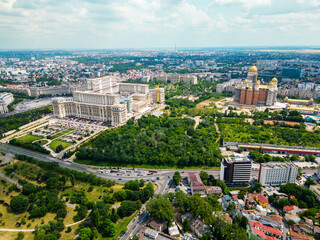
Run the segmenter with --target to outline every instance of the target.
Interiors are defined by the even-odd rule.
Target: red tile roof
[[[283,207],[286,212],[289,212],[295,209],[295,205],[291,205],[289,206],[285,206]]]
[[[239,198],[235,195],[232,196],[233,200],[237,201],[238,199]]]
[[[281,236],[284,234],[281,231],[275,228],[264,225],[259,222],[257,222],[249,221],[250,224],[252,228],[257,228],[263,231],[268,232],[275,235]]]
[[[257,198],[260,203],[268,203],[268,199],[264,196],[263,195],[259,195]]]

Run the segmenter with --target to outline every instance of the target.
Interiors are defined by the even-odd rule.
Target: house
[[[267,213],[267,209],[262,207],[263,206],[257,205],[256,208],[256,210],[260,212],[261,215],[266,215]]]
[[[264,225],[259,222],[249,221],[249,222],[251,229],[255,232],[254,228],[255,229],[257,229],[261,231],[265,234],[269,236],[272,236],[276,238],[281,239],[283,235],[282,231],[281,231],[278,229],[268,226]]]
[[[301,228],[297,225],[296,225],[292,227],[292,231],[299,233],[303,232],[302,231]]]
[[[205,188],[203,183],[200,177],[198,172],[189,172],[188,175],[188,181],[189,181],[192,194],[199,193],[203,196],[206,196]]]
[[[275,215],[265,216],[261,215],[259,219],[259,222],[265,225],[266,225],[279,229],[283,228],[282,219],[280,216]]]
[[[188,218],[190,225],[191,230],[193,231],[198,238],[202,237],[203,234],[210,231],[210,227],[203,222],[200,218],[194,218],[191,213],[187,213],[187,214],[181,216],[183,222],[185,218]]]
[[[223,194],[222,189],[220,186],[205,186],[205,188],[207,195],[217,195],[221,196]]]
[[[149,228],[145,228],[145,231],[142,233],[140,238],[138,239],[141,240],[177,240],[177,238],[172,237],[166,234],[159,232],[156,231]]]
[[[296,213],[303,212],[306,210],[301,209],[298,207],[294,205],[289,205],[291,206],[284,206],[283,209],[285,212],[290,213]]]
[[[180,235],[180,233],[176,224],[174,223],[176,222],[173,222],[172,226],[168,228],[169,235],[172,237],[179,237]]]
[[[299,224],[300,229],[304,232],[311,234],[313,234],[313,230],[314,230],[313,226],[311,226],[302,221],[300,221]]]
[[[314,240],[314,238],[312,237],[310,237],[304,234],[295,232],[293,231],[291,231],[291,240]]]
[[[254,198],[250,195],[252,194],[248,194],[245,199],[245,204],[248,209],[251,209],[255,207],[255,203]]]
[[[245,202],[241,199],[239,199],[238,202],[241,208],[244,208],[245,206]]]
[[[260,194],[260,196],[259,194],[256,198],[256,202],[257,200],[258,204],[265,208],[266,208],[268,203],[268,199],[264,196]]]
[[[319,234],[320,234],[320,227],[316,226],[314,226],[313,231],[314,235]]]
[[[164,231],[165,227],[165,223],[159,220],[155,219],[151,221],[150,221],[148,225],[155,230],[159,232],[160,232]]]
[[[288,222],[290,220],[294,221],[295,223],[299,223],[300,219],[301,220],[299,216],[297,214],[291,213],[286,213],[285,216],[285,220]]]
[[[226,210],[228,206],[232,200],[230,196],[228,195],[224,195],[221,199],[221,205],[224,211],[225,210]]]
[[[303,217],[303,219],[304,219],[306,224],[313,227],[314,223],[313,225],[313,220],[306,217]]]
[[[227,223],[232,224],[232,219],[228,213],[227,213],[223,215],[221,219],[223,221]]]

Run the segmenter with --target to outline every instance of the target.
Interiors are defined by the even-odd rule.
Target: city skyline
[[[211,47],[246,47],[275,46],[316,46],[320,44],[316,41],[320,36],[320,0],[277,1],[273,0],[216,0],[212,1],[204,0],[197,1],[177,0],[167,1],[153,0],[99,1],[95,0],[67,1],[46,1],[0,0],[0,14],[2,19],[0,26],[0,49],[7,49],[62,49],[102,49],[125,48],[174,48],[176,43],[178,49],[190,47],[200,48]]]

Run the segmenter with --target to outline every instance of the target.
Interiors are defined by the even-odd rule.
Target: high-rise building
[[[262,185],[263,186],[277,186],[288,183],[294,183],[297,177],[298,170],[297,166],[290,162],[267,162],[269,163],[264,163],[260,164],[259,177],[259,181]]]
[[[248,185],[251,179],[252,167],[252,161],[247,157],[226,157],[222,160],[221,164],[220,175],[220,179],[224,181],[227,185],[228,186],[244,186]]]
[[[247,78],[242,84],[237,86],[235,90],[234,102],[241,104],[248,105],[260,105],[273,106],[276,101],[277,94],[278,90],[277,86],[278,80],[274,77],[269,84],[265,85],[261,84],[259,79],[257,81],[258,74],[258,70],[256,66],[251,66],[248,72]]]

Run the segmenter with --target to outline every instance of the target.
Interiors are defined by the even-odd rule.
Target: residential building
[[[159,232],[162,232],[163,231],[165,227],[165,223],[159,220],[155,219],[154,219],[147,224],[154,229]]]
[[[282,239],[283,233],[278,229],[265,225],[264,225],[259,222],[249,221],[250,227],[255,233],[259,235],[260,231],[261,231],[265,234],[269,236],[272,236],[276,238],[277,239]],[[261,230],[259,231],[255,231],[255,229]],[[264,238],[262,239],[266,239],[268,238]]]
[[[199,193],[202,195],[206,195],[205,188],[205,187],[200,177],[198,172],[188,172],[188,180],[190,184],[191,192],[192,194]]]
[[[259,80],[257,80],[258,75],[258,71],[257,67],[253,65],[250,68],[248,72],[247,79],[240,85],[235,88],[234,102],[239,104],[250,105],[262,105],[271,106],[275,104],[278,90],[277,86],[278,80],[274,77],[268,85],[262,85]]]
[[[299,216],[297,214],[293,213],[286,213],[285,215],[285,219],[288,223],[289,220],[295,221],[293,222],[297,223],[301,220]]]
[[[290,205],[288,206],[284,206],[283,209],[285,212],[290,213],[296,213],[294,214],[306,211],[302,209],[301,209],[298,207],[294,205]]]
[[[298,168],[294,163],[290,162],[267,162],[269,163],[264,163],[260,164],[259,178],[259,182],[264,186],[277,186],[288,183],[294,183],[297,177],[298,172]]]
[[[179,237],[180,235],[180,234],[179,230],[176,224],[175,223],[174,221],[172,225],[172,226],[168,228],[169,235],[172,237]]]
[[[158,81],[162,81],[171,82],[173,84],[182,82],[192,84],[197,84],[197,77],[195,75],[185,74],[164,74],[166,75],[161,75],[156,77],[156,78]]]
[[[261,194],[256,197],[256,202],[257,200],[258,204],[265,208],[267,207],[268,203],[268,199],[264,196]]]
[[[222,188],[219,186],[205,186],[206,193],[212,195],[222,195],[223,191],[222,193]]]
[[[295,231],[291,231],[291,240],[314,240],[314,238],[312,237],[307,236],[306,234],[294,232]]]
[[[187,214],[181,216],[183,222],[185,218],[189,218],[188,219],[190,223],[190,227],[191,229],[195,234],[198,238],[202,237],[203,234],[210,231],[210,227],[203,222],[200,218],[194,218],[191,213],[187,213]]]
[[[226,182],[227,186],[247,186],[251,180],[252,164],[251,160],[247,157],[224,157],[221,163],[220,175],[220,179]]]

